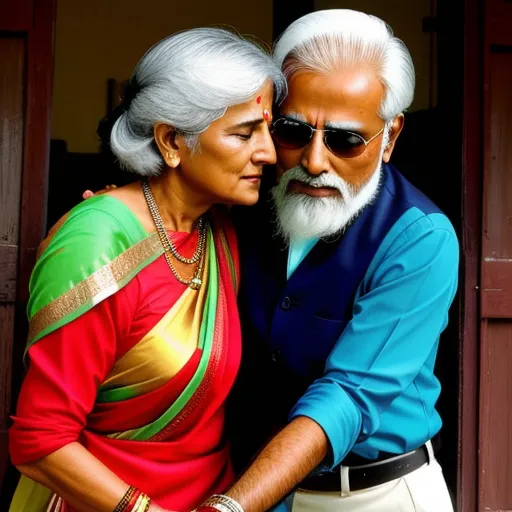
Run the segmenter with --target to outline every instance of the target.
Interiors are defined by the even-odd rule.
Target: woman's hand
[[[111,512],[116,507],[128,488],[128,484],[123,481],[85,448],[77,442],[73,442],[57,450],[46,457],[32,463],[17,466],[18,470],[23,474],[50,489],[59,495],[77,511],[82,512]]]

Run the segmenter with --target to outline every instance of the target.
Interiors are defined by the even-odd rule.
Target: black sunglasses
[[[342,158],[353,158],[361,155],[366,149],[369,143],[377,137],[384,131],[384,127],[377,133],[368,140],[364,139],[361,135],[347,130],[338,128],[318,129],[302,121],[288,118],[280,118],[275,120],[271,127],[271,133],[275,144],[283,148],[295,150],[300,149],[308,145],[313,138],[314,132],[319,131],[324,132],[323,140],[326,147],[330,151],[335,155]]]

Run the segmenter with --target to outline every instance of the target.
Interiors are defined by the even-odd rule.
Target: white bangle
[[[231,509],[226,506],[222,503],[218,502],[213,503],[209,502],[205,502],[202,506],[207,506],[216,510],[220,512],[232,512]]]
[[[232,498],[225,495],[215,494],[206,500],[201,506],[207,506],[215,508],[221,512],[244,512],[243,508],[237,501]]]

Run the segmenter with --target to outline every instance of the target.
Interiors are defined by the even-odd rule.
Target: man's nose
[[[323,141],[324,133],[323,131],[316,131],[308,145],[304,149],[302,154],[301,163],[310,175],[319,175],[329,170],[328,150]]]

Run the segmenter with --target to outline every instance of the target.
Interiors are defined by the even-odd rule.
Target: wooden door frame
[[[462,157],[462,266],[462,285],[460,309],[459,417],[458,462],[458,485],[457,510],[461,512],[476,512],[478,505],[478,459],[479,391],[480,305],[479,300],[482,212],[483,150],[482,110],[483,74],[483,0],[464,0],[464,36],[463,109],[462,130],[463,134]]]
[[[26,44],[23,137],[23,156],[20,207],[20,217],[13,343],[5,353],[7,369],[11,376],[12,386],[4,392],[0,398],[0,407],[7,411],[12,411],[23,375],[22,355],[24,351],[27,335],[26,307],[29,295],[28,286],[30,276],[35,260],[37,248],[46,231],[46,210],[52,104],[56,0],[4,0],[0,8],[0,30],[5,36],[24,37]],[[18,476],[10,469],[3,479],[3,468],[0,475],[1,490],[0,503],[7,503]]]
[[[509,91],[506,84],[510,84],[511,76],[504,73],[510,72],[510,62],[497,64],[496,60],[508,55],[509,61],[512,50],[512,35],[510,31],[510,21],[512,17],[512,5],[509,0],[483,0],[483,36],[482,40],[483,66],[480,80],[482,84],[482,183],[481,194],[483,198],[482,213],[480,314],[481,329],[480,334],[480,397],[478,455],[478,510],[501,510],[509,505],[510,495],[510,479],[502,480],[500,476],[509,474],[511,455],[506,427],[511,418],[505,411],[507,394],[511,384],[509,368],[501,364],[503,351],[507,350],[503,344],[508,342],[506,334],[510,332],[512,314],[511,301],[511,267],[508,257],[511,232],[494,228],[506,223],[509,213],[502,208],[504,204],[494,197],[498,183],[504,186],[510,184],[502,181],[509,173],[502,166],[509,154],[503,153],[497,141],[502,141],[502,129],[508,132],[509,128],[505,118],[501,116],[502,108],[511,109],[509,104],[500,105],[502,98],[509,97]]]
[[[33,0],[33,23],[27,34],[26,98],[24,137],[23,168],[21,200],[20,234],[16,307],[15,336],[16,343],[13,348],[13,401],[14,403],[23,373],[21,362],[28,330],[26,315],[26,306],[29,296],[28,286],[32,269],[35,263],[37,249],[46,232],[47,190],[48,182],[53,86],[54,44],[57,0]]]

